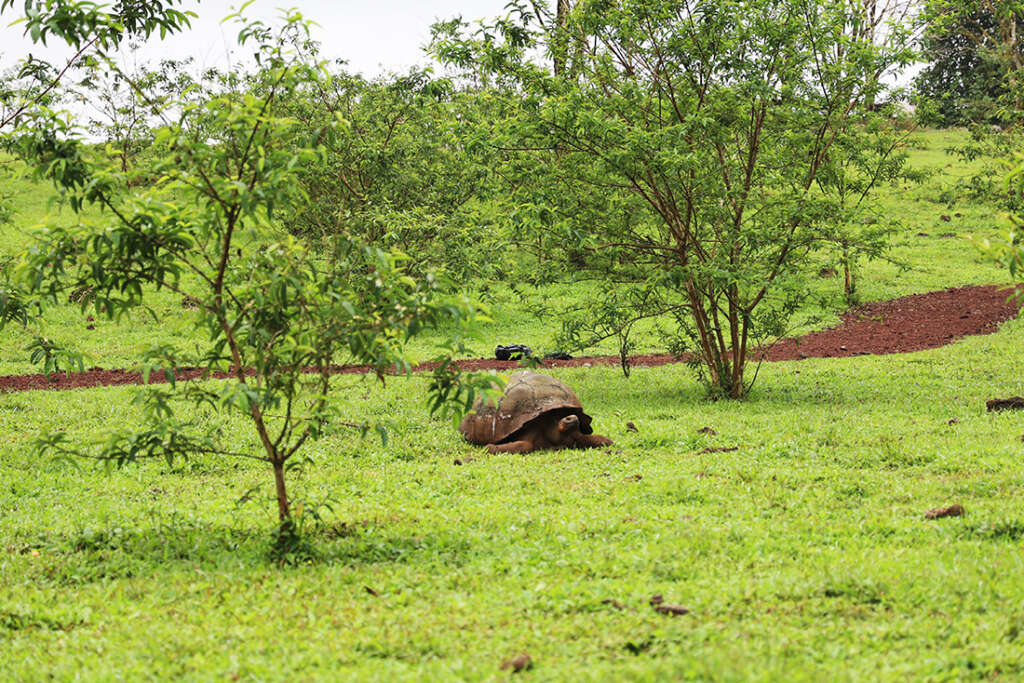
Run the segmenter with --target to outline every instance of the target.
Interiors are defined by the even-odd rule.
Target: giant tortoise
[[[459,430],[467,440],[474,444],[485,445],[491,453],[525,453],[542,449],[585,448],[601,447],[611,445],[612,441],[604,436],[594,434],[591,426],[592,418],[584,412],[578,398],[569,386],[556,378],[525,370],[512,374],[502,396],[497,402],[478,399],[472,412],[462,420]]]

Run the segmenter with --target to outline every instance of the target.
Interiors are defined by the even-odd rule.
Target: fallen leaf
[[[511,669],[513,673],[517,673],[521,671],[530,669],[534,666],[531,658],[528,654],[524,653],[505,662],[500,667],[501,670],[507,670]]]
[[[924,514],[925,519],[935,519],[947,517],[960,516],[964,515],[965,511],[962,505],[958,504],[954,504],[947,507],[934,508],[928,511]]]

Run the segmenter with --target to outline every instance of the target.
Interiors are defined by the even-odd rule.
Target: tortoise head
[[[575,442],[576,438],[580,433],[581,424],[579,418],[575,413],[571,413],[556,421],[551,419],[544,429],[544,436],[551,444],[561,446],[568,446]]]

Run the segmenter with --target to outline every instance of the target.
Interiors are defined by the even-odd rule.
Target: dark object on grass
[[[526,345],[518,344],[510,345],[498,345],[495,349],[495,359],[504,361],[511,360],[519,360],[525,357],[530,357],[532,354],[532,349]]]
[[[542,449],[583,448],[610,446],[613,442],[606,437],[594,434],[591,426],[592,418],[584,412],[579,400],[569,386],[557,379],[530,371],[520,371],[512,374],[502,396],[496,403],[479,399],[471,412],[460,423],[459,430],[467,440],[474,444],[485,445],[491,453],[507,452],[524,453]]]
[[[626,423],[626,427],[627,431],[635,432],[639,431],[635,424],[631,421]]]
[[[718,434],[712,427],[706,426],[696,430],[701,434],[709,435],[713,436]]]
[[[608,605],[615,608],[615,609],[622,610],[626,609],[626,606],[620,602],[614,599],[606,599],[602,600],[602,604]]]
[[[953,417],[955,418],[951,418],[947,421],[947,425],[954,425],[959,423],[960,422],[959,418]]]
[[[465,456],[459,460],[458,458],[454,460],[454,465],[461,466],[459,465],[467,464],[474,461],[474,458],[471,456]]]
[[[574,357],[565,352],[561,351],[553,351],[544,354],[543,359],[548,360],[570,360]]]
[[[734,446],[730,447],[709,447],[705,448],[698,452],[698,454],[706,454],[713,453],[730,452],[738,450],[738,446]]]
[[[655,594],[650,598],[649,602],[652,606],[656,606],[661,604],[665,601],[662,594]]]
[[[673,616],[684,615],[690,613],[689,609],[680,605],[673,605],[659,604],[654,606],[654,610],[659,613]]]
[[[961,516],[965,513],[963,506],[959,504],[956,504],[946,507],[935,508],[927,511],[924,515],[925,519],[936,519],[948,517]]]
[[[987,411],[990,412],[1011,409],[1024,409],[1024,398],[1017,396],[1003,399],[993,399],[986,402]]]
[[[533,668],[533,663],[531,658],[528,654],[524,653],[504,662],[499,669],[504,670],[510,670],[514,673]]]

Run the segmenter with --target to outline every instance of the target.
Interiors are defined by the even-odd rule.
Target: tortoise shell
[[[494,444],[512,440],[528,425],[539,418],[553,417],[557,419],[576,413],[580,421],[580,431],[584,434],[592,434],[592,418],[583,411],[581,403],[570,387],[558,379],[530,371],[524,370],[512,374],[497,405],[491,400],[485,402],[483,397],[477,400],[472,412],[463,419],[458,429],[469,442],[476,444]]]

